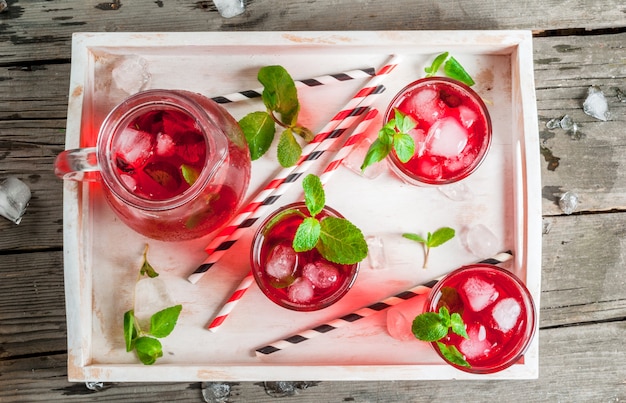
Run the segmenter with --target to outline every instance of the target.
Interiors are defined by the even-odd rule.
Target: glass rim
[[[471,87],[460,81],[446,77],[435,76],[420,78],[408,84],[396,93],[388,105],[384,115],[383,122],[385,123],[389,121],[399,100],[410,90],[434,83],[442,83],[454,87],[458,87],[461,91],[466,92],[471,99],[478,105],[485,119],[486,127],[486,135],[478,155],[470,165],[457,174],[450,178],[443,180],[432,180],[416,175],[407,169],[392,150],[388,155],[391,162],[391,168],[396,174],[410,183],[417,185],[436,186],[449,184],[458,182],[465,179],[480,167],[485,159],[491,146],[493,134],[493,130],[492,121],[488,109],[481,96],[476,93]]]
[[[114,196],[135,207],[146,210],[167,210],[176,208],[187,203],[195,198],[216,173],[226,159],[228,145],[225,138],[210,135],[212,132],[224,132],[213,120],[209,115],[191,96],[203,97],[210,100],[202,95],[183,90],[152,89],[139,92],[128,97],[117,105],[108,113],[100,127],[97,142],[97,157],[101,167],[101,176]],[[161,200],[153,200],[138,196],[128,189],[115,172],[114,163],[111,155],[112,145],[115,135],[121,131],[131,120],[148,111],[169,108],[181,111],[195,120],[200,126],[206,147],[205,161],[197,179],[188,189],[170,198]]]
[[[469,368],[457,365],[447,360],[440,352],[436,342],[429,343],[437,354],[448,364],[462,371],[475,374],[486,374],[498,372],[510,367],[516,363],[526,352],[532,341],[537,330],[537,317],[536,306],[530,292],[522,280],[513,273],[496,265],[485,263],[477,263],[466,265],[456,269],[443,276],[431,290],[427,296],[424,305],[423,312],[437,312],[432,305],[437,295],[445,284],[447,280],[469,270],[474,270],[482,272],[487,271],[497,272],[511,281],[519,291],[526,309],[526,313],[527,323],[520,337],[520,341],[514,346],[514,352],[507,354],[509,357],[497,365],[489,366],[474,366]]]
[[[268,291],[261,275],[262,269],[260,263],[261,248],[263,244],[265,230],[268,223],[274,218],[283,212],[290,210],[304,210],[309,213],[304,201],[292,203],[279,207],[267,216],[258,227],[253,236],[250,251],[250,260],[251,270],[256,283],[264,295],[272,302],[284,308],[300,312],[306,312],[317,311],[329,307],[341,299],[352,287],[358,275],[360,268],[360,262],[350,265],[345,265],[352,267],[347,279],[337,290],[336,292],[324,299],[312,305],[294,303],[285,299],[276,297],[275,295]],[[325,206],[322,210],[337,218],[345,218],[342,214],[330,206]]]

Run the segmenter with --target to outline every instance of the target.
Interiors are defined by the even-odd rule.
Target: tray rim
[[[234,32],[90,33],[74,33],[72,43],[72,62],[69,93],[66,148],[79,147],[86,74],[84,67],[89,65],[89,52],[98,48],[117,48],[176,46],[213,46],[217,42],[222,46],[278,46],[327,46],[335,49],[344,46],[384,46],[392,43],[396,46],[414,47],[421,41],[429,44],[419,49],[425,52],[458,46],[471,47],[471,52],[511,55],[512,85],[512,99],[521,101],[513,104],[513,116],[523,135],[523,141],[518,141],[515,152],[515,168],[518,172],[514,189],[521,196],[515,198],[515,223],[523,235],[517,239],[516,250],[525,251],[515,255],[516,265],[527,267],[526,282],[537,307],[537,323],[539,319],[541,273],[541,236],[541,220],[540,183],[531,188],[529,181],[534,178],[540,179],[538,124],[534,86],[534,72],[532,56],[532,35],[530,31],[518,30],[498,31],[300,31],[278,32]],[[297,380],[311,377],[304,368],[315,368],[315,378],[321,380],[496,379],[533,379],[538,377],[538,331],[533,339],[525,357],[525,363],[496,374],[484,375],[473,375],[454,370],[447,365],[393,365],[299,366],[279,364],[239,365],[175,365],[165,364],[152,366],[116,364],[104,365],[91,363],[91,331],[92,306],[90,297],[92,288],[88,257],[83,251],[83,246],[90,243],[89,234],[82,230],[83,223],[75,219],[90,206],[87,199],[82,197],[81,184],[64,180],[64,266],[68,343],[68,377],[70,381],[184,381],[229,380],[248,381],[271,380]],[[463,38],[452,44],[450,38]],[[258,368],[265,369],[260,378]],[[111,43],[125,43],[123,47]]]

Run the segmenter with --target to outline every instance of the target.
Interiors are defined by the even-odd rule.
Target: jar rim
[[[140,92],[130,96],[113,108],[105,118],[100,128],[97,143],[98,160],[100,161],[102,178],[115,196],[134,207],[146,210],[168,210],[184,205],[195,198],[215,175],[221,165],[226,161],[228,145],[223,130],[218,126],[204,109],[183,90],[152,89]],[[192,117],[200,127],[206,145],[205,161],[197,179],[188,189],[170,198],[159,200],[154,200],[138,196],[127,188],[115,171],[114,164],[114,158],[110,155],[115,134],[120,133],[128,124],[131,120],[148,111],[168,108],[178,110]],[[221,133],[223,136],[212,136],[211,133]]]
[[[440,83],[454,88],[455,87],[468,94],[471,100],[476,103],[485,119],[486,133],[485,138],[476,159],[467,167],[450,178],[439,180],[433,180],[416,175],[406,168],[393,151],[388,154],[391,164],[391,168],[396,174],[410,183],[418,185],[435,186],[444,185],[458,182],[466,178],[479,168],[482,164],[491,146],[493,134],[492,120],[486,105],[481,96],[476,93],[472,88],[462,82],[451,78],[435,76],[436,77],[426,77],[418,79],[408,84],[396,93],[390,102],[384,115],[383,122],[388,122],[391,118],[395,108],[408,91],[425,86]]]

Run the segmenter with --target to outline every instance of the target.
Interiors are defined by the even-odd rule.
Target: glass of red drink
[[[446,307],[450,313],[459,313],[463,319],[469,340],[450,331],[446,337],[439,342],[455,346],[471,367],[460,366],[445,360],[436,343],[432,343],[435,350],[444,360],[459,369],[467,372],[485,374],[497,372],[509,367],[520,359],[529,345],[536,329],[536,314],[533,300],[525,285],[515,276],[506,270],[489,264],[476,264],[463,267],[452,272],[439,281],[431,291],[424,305],[425,312],[438,312],[441,307]]]
[[[336,302],[348,292],[357,277],[359,264],[344,265],[331,262],[323,258],[315,248],[306,252],[295,252],[292,247],[293,238],[299,225],[309,214],[307,206],[302,202],[287,205],[278,209],[265,219],[253,237],[251,252],[251,265],[255,280],[262,292],[275,303],[283,307],[298,311],[312,311],[325,308]],[[328,216],[344,218],[335,210],[327,206],[315,217],[321,219]]]
[[[250,178],[250,157],[244,136],[235,119],[224,109],[208,98],[188,91],[174,90],[150,90],[135,94],[114,108],[105,119],[100,129],[96,147],[67,150],[58,156],[55,165],[56,175],[69,179],[85,179],[85,172],[98,171],[107,201],[120,218],[131,228],[147,237],[167,241],[181,241],[200,237],[215,231],[231,218],[245,194]]]
[[[468,86],[458,81],[443,77],[431,77],[418,80],[408,85],[393,98],[386,112],[385,123],[394,118],[396,109],[411,117],[417,122],[417,126],[410,133],[415,143],[415,153],[411,159],[404,164],[393,151],[389,154],[393,171],[408,183],[419,185],[442,185],[456,182],[465,178],[477,169],[485,157],[490,146],[492,134],[491,120],[487,109],[481,98]]]

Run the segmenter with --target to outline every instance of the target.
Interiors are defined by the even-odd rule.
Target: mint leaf
[[[451,320],[451,328],[454,333],[458,335],[467,339],[469,339],[469,337],[466,331],[465,325],[459,313],[453,313],[450,318]]]
[[[453,57],[451,56],[446,62],[444,66],[444,73],[449,77],[455,79],[464,83],[469,86],[471,86],[475,84],[474,80],[471,77],[458,61]]]
[[[439,340],[446,336],[448,332],[448,327],[442,324],[440,315],[437,313],[431,312],[427,312],[417,316],[412,323],[412,332],[418,339],[423,341],[432,342]]]
[[[373,164],[381,161],[388,155],[392,148],[391,143],[386,143],[380,139],[376,139],[370,146],[367,152],[363,162],[360,168],[362,172],[369,166]]]
[[[309,129],[305,127],[297,125],[291,127],[292,131],[296,134],[303,138],[307,143],[313,140],[315,136],[313,132]]]
[[[441,307],[439,310],[439,315],[441,323],[441,324],[447,328],[451,327],[451,323],[450,314],[446,307]]]
[[[296,140],[290,128],[283,131],[280,137],[277,150],[277,155],[279,163],[284,167],[289,167],[295,165],[299,158],[302,152],[302,148]]]
[[[310,217],[306,217],[297,229],[292,244],[294,251],[301,252],[309,251],[315,247],[320,237],[321,227],[320,223],[317,219]]]
[[[168,336],[173,330],[177,322],[180,313],[182,309],[182,305],[176,305],[162,310],[152,315],[150,319],[150,334],[158,338],[162,338]]]
[[[444,52],[444,53],[439,54],[433,61],[430,67],[425,68],[426,76],[427,77],[431,77],[435,75],[449,54],[448,52]]]
[[[403,133],[407,133],[412,130],[417,126],[417,122],[409,115],[406,115],[399,110],[400,109],[395,108],[394,111],[395,122],[395,126],[398,132]]]
[[[305,203],[312,217],[314,217],[321,212],[325,205],[325,195],[322,183],[319,177],[310,173],[303,180],[302,184],[304,192]]]
[[[181,173],[186,183],[190,186],[192,186],[196,181],[199,175],[199,171],[196,169],[186,164],[182,164],[181,167]]]
[[[296,123],[298,113],[300,108],[297,95],[297,90],[294,81],[285,69],[281,66],[267,66],[260,69],[257,77],[264,87],[262,98],[265,105],[269,110],[276,111],[281,115],[281,121],[291,127]]]
[[[436,231],[429,237],[429,241],[427,246],[432,247],[437,247],[453,238],[455,235],[455,230],[451,228],[447,227],[442,227]]]
[[[437,346],[444,357],[450,362],[457,365],[465,367],[470,367],[469,363],[464,359],[464,357],[458,350],[455,346],[449,346],[444,344],[440,342],[437,342]]]
[[[137,336],[138,332],[135,326],[134,310],[130,310],[124,313],[124,335],[126,350],[128,352],[132,351],[134,347],[134,340]]]
[[[146,245],[143,255],[144,260],[143,261],[142,266],[140,270],[140,275],[146,275],[151,278],[155,278],[159,275],[148,261],[147,256],[148,246]]]
[[[162,347],[161,343],[157,339],[150,337],[144,336],[136,339],[135,342],[135,348],[138,356],[141,362],[146,365],[151,365],[155,363],[157,358],[163,357]]]
[[[415,143],[413,139],[409,134],[399,133],[394,136],[393,141],[393,147],[397,155],[401,162],[405,163],[409,161],[413,156],[415,152]]]
[[[266,112],[252,112],[245,116],[238,122],[245,136],[252,160],[256,160],[266,153],[270,147],[275,135],[276,129],[275,122],[270,114]]]
[[[363,235],[359,228],[346,219],[333,217],[325,217],[320,221],[321,226],[320,239],[317,248],[321,255],[326,259],[332,262],[342,264],[354,264],[364,259],[367,255],[368,247]]]
[[[424,238],[417,234],[411,233],[405,233],[401,235],[404,237],[404,238],[412,240],[417,242],[420,243],[426,244],[427,242]]]
[[[447,227],[442,227],[436,231],[432,234],[428,231],[426,239],[416,234],[410,233],[406,233],[402,234],[403,237],[423,244],[425,252],[425,256],[424,261],[423,268],[427,268],[428,260],[431,248],[439,246],[444,243],[453,238],[455,234],[454,229]]]

